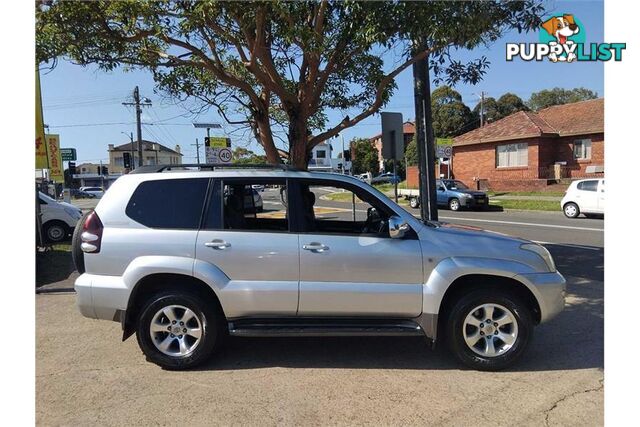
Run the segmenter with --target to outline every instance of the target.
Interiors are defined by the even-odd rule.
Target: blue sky
[[[185,162],[195,162],[195,139],[199,138],[201,144],[205,134],[204,129],[194,129],[191,124],[193,118],[185,115],[185,109],[168,101],[154,91],[154,83],[150,73],[139,71],[126,72],[121,69],[107,74],[93,66],[85,68],[62,61],[52,72],[43,71],[41,75],[45,123],[50,126],[49,133],[59,133],[62,147],[73,147],[77,149],[79,162],[85,161],[96,162],[108,160],[107,145],[129,142],[128,134],[135,131],[135,114],[133,108],[124,106],[121,102],[130,102],[133,89],[138,84],[142,96],[151,99],[153,106],[143,110],[143,123],[160,122],[155,124],[146,124],[143,128],[143,138],[156,141],[173,148],[177,143],[181,146]],[[604,97],[604,65],[600,62],[579,62],[570,64],[543,62],[505,61],[505,42],[538,42],[538,33],[519,34],[514,31],[490,46],[456,53],[458,59],[471,59],[484,55],[492,63],[483,80],[476,85],[458,85],[454,88],[461,93],[464,102],[472,108],[478,101],[477,94],[483,91],[489,96],[497,98],[505,92],[513,92],[526,101],[532,92],[554,87],[572,88],[585,87]],[[579,18],[586,29],[586,43],[603,42],[604,6],[602,1],[556,2],[547,3],[547,9],[552,13],[572,13]],[[410,67],[396,79],[398,88],[384,111],[402,112],[405,120],[414,119],[412,73]],[[368,137],[380,132],[380,120],[377,114],[344,132],[345,143],[354,137]],[[250,137],[232,137],[232,144],[251,148],[258,153],[263,151]],[[224,122],[212,111],[197,119],[201,121]],[[339,122],[342,117],[338,111],[329,115],[331,125]],[[228,127],[213,134],[220,135],[232,129]],[[334,140],[334,148],[340,149],[339,140]]]

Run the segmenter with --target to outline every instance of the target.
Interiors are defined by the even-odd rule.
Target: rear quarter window
[[[577,188],[578,190],[589,191],[597,191],[598,181],[596,180],[591,180],[589,181],[585,181],[578,183]]]
[[[196,178],[192,179],[179,179],[147,181],[140,184],[134,192],[126,208],[126,216],[148,227],[154,228],[177,229],[198,229],[209,180],[205,178]]]

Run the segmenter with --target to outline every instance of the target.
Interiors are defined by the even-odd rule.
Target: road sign
[[[77,153],[75,148],[61,148],[60,151],[62,159],[62,161],[73,161],[77,160]]]
[[[448,158],[452,157],[453,152],[452,154],[453,139],[449,138],[436,138],[436,157],[441,158]]]
[[[382,130],[382,157],[385,159],[402,159],[404,156],[403,118],[401,113],[381,112]]]
[[[219,159],[221,163],[230,163],[232,159],[232,153],[230,149],[228,148],[223,148],[219,150],[218,155]]]
[[[231,146],[231,142],[230,138],[224,137],[205,137],[205,146],[207,147],[218,148],[226,148]]]

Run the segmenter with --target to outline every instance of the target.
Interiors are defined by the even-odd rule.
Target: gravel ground
[[[231,339],[218,355],[202,368],[187,372],[168,372],[146,362],[134,338],[121,343],[121,331],[118,323],[82,318],[75,308],[75,295],[68,293],[37,294],[36,408],[38,425],[301,425],[581,425],[603,425],[604,400],[603,381],[603,286],[601,281],[568,277],[570,296],[566,310],[554,321],[537,328],[529,352],[512,371],[497,373],[485,373],[465,370],[442,351],[430,351],[424,340],[415,338]],[[71,282],[57,286],[62,289],[70,287]]]

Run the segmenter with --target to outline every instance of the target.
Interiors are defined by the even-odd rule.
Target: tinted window
[[[181,179],[146,181],[140,184],[132,196],[126,208],[126,214],[132,219],[146,226],[154,228],[183,229],[195,229],[199,228],[201,214],[209,180],[205,178]]]
[[[589,181],[585,181],[578,183],[577,187],[579,190],[588,191],[597,191],[598,180],[591,180]]]
[[[219,182],[213,190],[207,216],[205,229],[217,229],[257,231],[287,232],[289,228],[289,221],[286,203],[287,196],[285,179],[256,179],[240,179],[224,180],[221,187]],[[256,190],[253,186],[257,186],[261,191]]]

